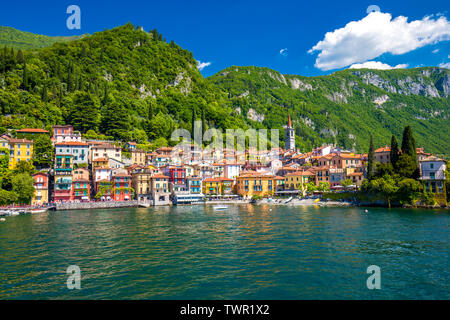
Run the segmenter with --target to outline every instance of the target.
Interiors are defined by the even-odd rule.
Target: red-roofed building
[[[391,150],[389,146],[385,146],[377,149],[374,151],[375,157],[375,161],[382,163],[389,163],[390,161],[390,152]]]
[[[112,196],[115,201],[127,201],[132,200],[133,192],[132,193],[131,182],[131,176],[127,174],[123,173],[118,173],[120,174],[117,174],[112,177],[113,181],[113,183]]]

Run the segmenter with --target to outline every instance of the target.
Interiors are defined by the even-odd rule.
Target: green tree
[[[403,154],[407,154],[412,157],[412,158],[417,164],[416,144],[415,140],[413,136],[412,128],[410,126],[406,126],[404,129],[403,133],[402,146],[402,152]]]
[[[378,193],[380,194],[387,200],[389,208],[391,207],[391,200],[396,197],[396,193],[398,190],[398,186],[397,186],[395,181],[391,176],[387,175],[384,176],[384,177],[371,180],[370,183],[370,188],[372,192]]]
[[[47,167],[51,167],[53,162],[54,154],[54,148],[51,140],[49,136],[44,134],[40,134],[42,135],[38,135],[34,138],[33,159],[33,163],[38,167],[42,168]]]
[[[306,184],[306,187],[308,194],[311,194],[318,189],[314,182],[311,181]]]
[[[388,175],[392,176],[395,174],[394,169],[391,163],[376,163],[376,172],[374,176],[375,177],[382,177],[386,175]]]
[[[13,170],[15,174],[26,174],[31,175],[35,172],[35,168],[32,161],[19,161],[16,165],[15,169]]]
[[[129,135],[130,125],[129,116],[124,106],[118,102],[112,102],[107,105],[102,121],[102,125],[101,128],[103,132],[118,139],[125,139],[129,138],[130,134]]]
[[[398,143],[395,136],[393,135],[392,134],[390,150],[391,148],[390,155],[390,161],[394,169],[396,168],[396,166],[399,156],[399,148]]]
[[[371,134],[370,138],[370,142],[368,154],[367,176],[370,181],[373,177],[375,172],[375,160],[374,147],[373,138]]]
[[[97,131],[99,126],[100,120],[100,103],[98,98],[86,92],[77,92],[73,94],[72,102],[69,107],[70,108],[69,115],[68,119],[75,129],[80,131],[84,133],[91,129]]]
[[[328,182],[320,182],[318,187],[317,188],[318,191],[325,192],[329,192],[330,190],[330,186]]]
[[[411,203],[415,200],[419,198],[421,193],[423,189],[423,187],[421,183],[413,179],[406,178],[401,180],[398,183],[398,187],[399,187],[397,196],[401,202]]]
[[[9,205],[14,203],[18,201],[18,197],[16,193],[12,191],[8,191],[3,189],[0,189],[0,205]]]
[[[353,181],[350,179],[344,179],[346,180],[341,180],[341,182],[340,182],[342,186],[343,188],[344,186],[344,190],[345,189],[349,188],[347,187],[353,184]]]
[[[25,60],[22,50],[19,49],[17,53],[17,63],[22,64],[26,61]]]
[[[397,162],[397,172],[400,177],[409,178],[416,178],[417,165],[413,158],[408,154],[401,154],[398,161]]]
[[[12,180],[13,187],[12,191],[17,195],[17,200],[20,204],[21,203],[29,204],[33,195],[35,190],[33,184],[33,179],[29,174],[25,173],[21,173],[16,175],[15,175]]]

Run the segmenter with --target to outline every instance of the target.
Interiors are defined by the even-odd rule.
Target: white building
[[[440,193],[444,193],[445,176],[446,164],[445,160],[439,158],[435,156],[429,156],[419,161],[420,167],[421,180],[425,182],[425,187],[427,192]]]
[[[54,126],[53,127],[53,135],[52,139],[54,143],[67,142],[81,142],[82,137],[80,132],[74,131],[74,130],[73,126],[69,125],[56,125]]]
[[[240,164],[234,163],[228,163],[223,165],[224,167],[224,177],[230,179],[234,179],[238,176],[240,175]]]
[[[90,147],[90,161],[92,162],[100,158],[114,159],[120,161],[122,160],[121,148],[108,143],[102,143],[100,144],[92,144]]]
[[[55,144],[55,153],[59,155],[71,155],[73,158],[73,165],[82,164],[87,164],[89,157],[89,145],[85,143],[77,141],[69,141],[67,142],[60,142]]]

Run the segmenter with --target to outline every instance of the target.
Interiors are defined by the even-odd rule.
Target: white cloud
[[[282,49],[279,51],[280,55],[285,56],[289,55],[288,54],[288,51],[287,53],[288,49],[287,48],[283,48],[285,49]]]
[[[387,70],[394,69],[407,68],[409,64],[400,64],[395,66],[391,66],[387,64],[377,61],[369,61],[359,64],[354,64],[349,67],[351,69],[372,69]]]
[[[206,67],[210,66],[211,64],[211,62],[205,62],[197,61],[197,68],[201,71]]]
[[[439,52],[439,49],[436,49],[431,52],[434,53],[434,54]]]
[[[450,24],[444,16],[434,20],[430,17],[426,17],[421,20],[417,20],[409,22],[407,17],[402,16],[392,19],[391,13],[373,12],[360,20],[348,23],[345,27],[326,33],[325,38],[307,52],[311,53],[319,51],[315,66],[322,70],[329,70],[341,68],[357,63],[361,63],[375,58],[385,53],[390,53],[396,55],[403,54],[429,44],[433,44],[441,41],[450,39]]]
[[[450,71],[450,62],[446,62],[448,63],[443,63],[439,64],[439,67],[449,69]]]

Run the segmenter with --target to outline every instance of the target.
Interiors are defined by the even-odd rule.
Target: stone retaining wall
[[[116,202],[115,201],[97,202],[83,202],[61,203],[56,203],[56,210],[75,210],[98,209],[120,208],[131,207],[139,207],[139,201],[135,200],[130,201]]]

